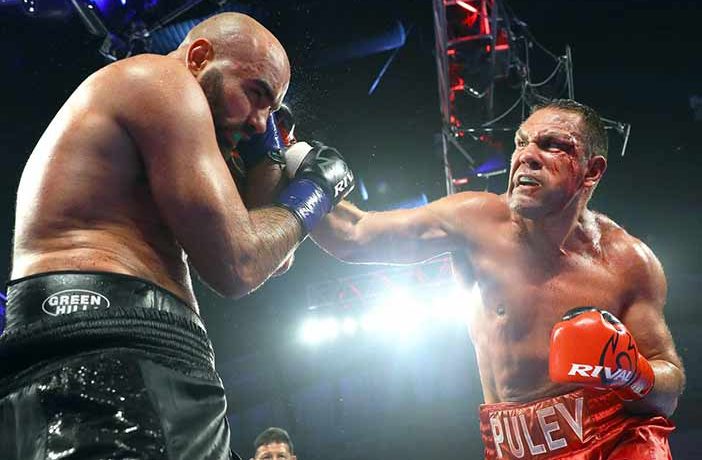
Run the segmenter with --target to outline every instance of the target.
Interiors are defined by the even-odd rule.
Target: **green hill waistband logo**
[[[110,308],[110,303],[109,299],[100,293],[88,290],[78,289],[70,289],[55,293],[45,299],[42,305],[42,309],[47,315],[56,316],[70,314],[80,311],[89,311]]]

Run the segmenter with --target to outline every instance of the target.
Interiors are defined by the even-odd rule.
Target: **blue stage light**
[[[6,297],[1,291],[0,294],[0,336],[4,330],[5,320],[5,315]]]
[[[475,175],[480,176],[484,176],[497,174],[505,172],[507,168],[507,162],[505,157],[502,153],[498,153],[490,156],[481,164],[474,169]]]

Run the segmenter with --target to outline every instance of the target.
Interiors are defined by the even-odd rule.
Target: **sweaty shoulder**
[[[642,261],[647,258],[649,254],[653,255],[646,245],[628,232],[621,226],[604,214],[593,212],[594,219],[598,233],[603,252],[609,257],[626,258],[631,258],[633,263],[635,261]]]
[[[133,118],[138,119],[154,116],[162,116],[170,112],[196,111],[198,116],[209,115],[209,107],[200,86],[184,64],[173,57],[149,54],[144,54],[113,63],[97,72],[86,82],[92,92],[98,95],[107,96],[111,108],[118,117],[125,119]]]
[[[435,222],[440,222],[443,230],[448,234],[458,236],[463,239],[476,240],[489,233],[496,231],[496,226],[509,221],[509,210],[504,197],[493,193],[468,191],[450,195],[440,199],[423,208],[425,217]]]
[[[509,219],[510,213],[504,195],[497,195],[493,193],[483,192],[467,191],[448,196],[436,202],[440,209],[448,213],[459,221],[469,220],[474,223],[476,218],[484,222],[492,222],[505,220]]]
[[[601,233],[603,255],[611,264],[615,264],[630,285],[638,289],[647,287],[651,289],[650,295],[665,295],[665,277],[661,263],[651,249],[642,241],[628,232],[608,217],[602,214],[596,214],[596,221]]]

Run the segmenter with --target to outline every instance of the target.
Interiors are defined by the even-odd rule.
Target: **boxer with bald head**
[[[115,62],[93,73],[75,90],[46,129],[27,162],[19,184],[5,332],[0,340],[0,447],[3,459],[91,458],[214,459],[231,458],[224,391],[215,369],[212,348],[201,320],[190,277],[191,266],[206,284],[222,296],[238,298],[257,288],[282,265],[309,230],[354,186],[351,174],[340,156],[317,159],[317,150],[306,151],[305,164],[280,193],[281,167],[264,154],[247,163],[245,174],[233,179],[229,166],[234,147],[265,134],[271,114],[280,107],[289,85],[290,67],[286,52],[272,33],[247,15],[227,13],[213,16],[193,28],[178,48],[166,56],[146,54]],[[259,209],[246,209],[253,199]]]
[[[506,193],[462,192],[415,209],[384,212],[364,212],[346,201],[329,214],[313,234],[314,241],[334,256],[353,263],[416,263],[444,253],[451,253],[457,280],[469,289],[476,282],[482,297],[479,305],[470,305],[470,335],[476,352],[485,403],[479,411],[486,459],[576,459],[581,460],[670,459],[667,437],[673,426],[667,418],[675,409],[684,385],[684,371],[663,315],[667,286],[662,267],[652,250],[605,215],[588,208],[588,203],[606,168],[607,138],[600,118],[592,109],[570,100],[558,100],[537,108],[517,131]]]

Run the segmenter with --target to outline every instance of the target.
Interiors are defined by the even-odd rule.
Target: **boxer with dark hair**
[[[486,459],[669,459],[668,437],[674,426],[667,418],[674,412],[685,382],[683,367],[663,316],[667,283],[661,266],[651,249],[603,214],[590,210],[587,205],[606,168],[606,135],[599,116],[591,109],[568,99],[537,107],[516,133],[507,192],[501,195],[482,192],[457,193],[416,209],[366,213],[346,201],[335,209],[312,235],[316,242],[334,256],[353,263],[417,263],[443,253],[451,253],[458,281],[470,288],[476,282],[482,295],[480,305],[471,305],[470,335],[476,351],[485,403],[479,410]]]
[[[310,229],[353,187],[353,177],[340,155],[318,148],[290,149],[301,166],[276,198],[282,172],[266,142],[257,143],[256,135],[272,140],[266,124],[281,105],[290,81],[289,61],[279,41],[259,23],[244,14],[226,13],[211,17],[193,28],[179,47],[166,56],[140,55],[110,64],[87,78],[70,96],[46,130],[28,160],[19,184],[14,236],[12,278],[7,290],[6,329],[0,340],[0,450],[3,460],[148,458],[153,459],[231,459],[224,389],[214,366],[214,356],[191,284],[190,267],[194,268],[205,283],[222,296],[238,298],[257,288],[282,265]],[[227,166],[237,145],[250,148],[234,176]]]

